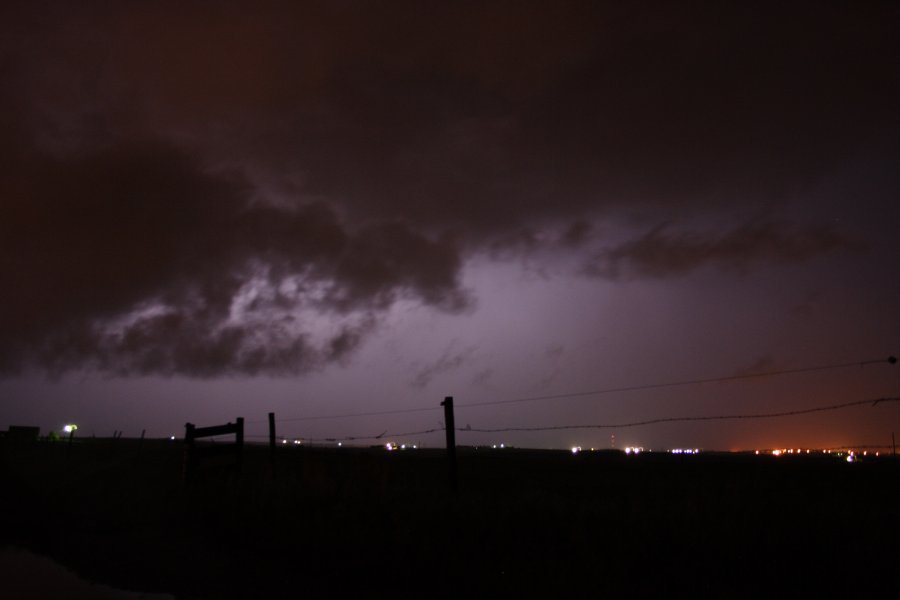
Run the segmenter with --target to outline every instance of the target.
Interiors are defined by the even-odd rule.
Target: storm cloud
[[[72,158],[30,157],[4,179],[5,212],[0,227],[0,276],[5,285],[0,368],[10,372],[33,360],[57,371],[88,365],[123,373],[178,373],[206,376],[221,373],[302,372],[326,360],[342,358],[355,347],[377,312],[406,296],[450,312],[464,307],[469,299],[457,284],[461,259],[451,238],[431,239],[398,220],[372,222],[354,228],[347,225],[326,205],[271,206],[252,202],[249,186],[235,175],[207,172],[198,162],[170,144],[152,141],[113,146]],[[309,319],[330,319],[337,325],[317,343],[309,339],[308,324],[299,321],[298,310]]]
[[[613,279],[632,276],[643,277],[665,277],[681,275],[706,266],[745,273],[758,264],[787,264],[805,261],[821,254],[838,250],[862,249],[862,245],[846,238],[829,227],[821,226],[798,227],[776,222],[751,222],[724,232],[711,232],[673,231],[671,224],[664,224],[653,228],[640,237],[604,251],[585,267],[586,274]]]
[[[311,2],[210,6],[200,3],[6,3],[1,10],[0,159],[0,278],[5,290],[0,318],[0,374],[37,366],[55,373],[90,368],[118,374],[299,374],[351,356],[396,302],[406,299],[437,311],[459,313],[478,299],[460,283],[467,259],[483,253],[502,260],[506,248],[553,246],[577,255],[590,274],[610,278],[680,276],[706,264],[740,271],[852,249],[851,236],[814,218],[778,216],[844,161],[892,151],[892,125],[897,125],[894,7],[876,2],[854,12],[837,2],[789,2],[765,12],[753,6],[609,2],[426,4]],[[679,232],[666,223],[702,216],[757,214],[764,206],[774,219],[710,233]],[[599,224],[611,218],[640,224],[631,239],[607,242]]]

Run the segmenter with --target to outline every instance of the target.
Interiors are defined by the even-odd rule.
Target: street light
[[[63,429],[63,431],[69,434],[69,444],[71,445],[75,432],[79,427],[75,424],[66,424]]]

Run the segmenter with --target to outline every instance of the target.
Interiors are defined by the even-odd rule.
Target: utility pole
[[[452,397],[445,397],[444,401],[440,403],[444,408],[445,425],[446,435],[446,442],[448,461],[449,484],[452,492],[456,492],[458,488],[455,435],[455,427]]]

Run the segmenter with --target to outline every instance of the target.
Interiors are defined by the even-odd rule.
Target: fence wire
[[[744,380],[758,378],[858,367],[877,364],[896,364],[897,358],[893,356],[885,358],[804,367],[793,369],[776,370],[696,379],[679,380],[646,384],[604,388],[555,394],[476,402],[463,402],[454,404],[456,409],[556,400],[630,392],[664,388]],[[278,422],[293,422],[352,418],[428,412],[443,410],[438,406],[327,415],[317,415],[282,418]],[[265,423],[264,419],[246,422],[252,424]]]
[[[665,423],[771,419],[795,416],[840,410],[866,405],[874,407],[880,404],[900,402],[900,397],[884,397],[785,411],[772,412],[713,415],[699,415],[664,417],[627,422],[610,423],[573,424],[538,426],[483,428],[467,426],[454,428],[459,433],[489,433],[534,432],[566,430],[607,429],[621,429],[639,427]],[[393,433],[387,430],[375,435],[354,435],[313,438],[298,435],[276,436],[282,439],[297,439],[309,442],[334,442],[375,440],[410,437],[446,431],[443,426],[416,431]],[[248,435],[247,438],[268,438],[268,436],[256,435]]]

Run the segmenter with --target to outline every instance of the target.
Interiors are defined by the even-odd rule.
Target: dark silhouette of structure
[[[204,427],[197,427],[191,423],[185,423],[185,447],[183,471],[184,480],[189,483],[196,475],[198,468],[209,466],[225,466],[239,473],[242,465],[244,434],[244,421],[243,417],[238,417],[235,423],[230,422],[223,425]],[[226,443],[198,444],[197,439],[230,434],[235,434],[234,443]]]

